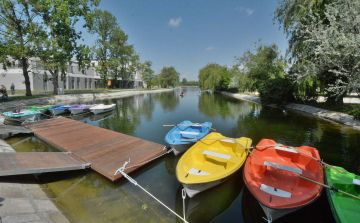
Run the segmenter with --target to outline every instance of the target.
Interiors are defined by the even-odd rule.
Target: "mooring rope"
[[[129,167],[124,168],[126,169],[129,169],[137,166],[145,164],[160,157],[165,155],[173,151],[173,149],[168,150],[166,153],[165,153],[154,158],[143,162]],[[163,149],[164,150],[166,149],[166,145]],[[117,173],[117,171],[116,171],[114,175],[118,174]],[[130,163],[130,159],[129,157],[129,161]],[[118,171],[120,169],[119,167]]]
[[[185,219],[185,215],[183,219],[181,216],[178,215],[178,214],[168,207],[153,195],[136,182],[135,180],[125,173],[124,172],[126,168],[126,165],[131,161],[129,160],[124,163],[123,167],[119,168],[115,173],[116,176],[119,172],[121,174],[132,183],[140,188],[148,194],[162,205],[178,217],[186,223],[188,223]]]

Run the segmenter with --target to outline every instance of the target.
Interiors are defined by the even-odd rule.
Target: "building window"
[[[85,89],[87,89],[87,79],[85,77]]]

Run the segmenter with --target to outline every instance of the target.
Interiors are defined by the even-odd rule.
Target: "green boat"
[[[345,173],[341,173],[331,168],[325,167],[326,183],[329,187],[330,186],[337,189],[326,189],[328,199],[334,216],[336,221],[340,223],[352,223],[360,221],[360,177],[354,174],[347,171],[343,168],[333,166],[336,168],[344,172]],[[354,198],[341,192],[345,192],[355,196],[359,197],[359,199]],[[339,193],[334,191],[339,190]]]
[[[33,111],[38,111],[44,114],[45,113],[49,110],[48,109],[52,108],[52,107],[51,105],[47,105],[45,106],[41,106],[43,107],[37,106],[32,106],[28,108],[28,110]]]

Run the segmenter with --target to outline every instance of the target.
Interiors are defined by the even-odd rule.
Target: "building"
[[[60,76],[58,82],[58,87],[65,89],[94,89],[100,87],[100,74],[96,72],[93,66],[85,70],[84,75],[78,68],[78,64],[76,60],[73,60],[71,65],[67,66],[66,75],[62,81]],[[40,62],[39,59],[33,58],[28,60],[29,66],[28,70],[30,70],[29,75],[30,83],[32,91],[53,91],[53,83],[51,80],[47,80],[46,77],[44,67]],[[0,69],[0,84],[5,86],[9,90],[11,85],[13,82],[16,90],[26,89],[25,82],[23,74],[21,61],[13,60],[14,66],[6,68],[8,70]],[[140,72],[136,71],[130,78],[132,81],[129,82],[127,88],[142,87],[146,87],[146,84],[142,80]],[[51,79],[51,74],[47,70],[47,77]],[[92,65],[97,65],[97,61],[92,61]],[[118,83],[122,79],[118,78]],[[115,86],[119,86],[117,83]]]

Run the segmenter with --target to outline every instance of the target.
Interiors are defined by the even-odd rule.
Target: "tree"
[[[182,83],[183,86],[187,86],[188,81],[187,80],[186,78],[183,78]]]
[[[6,70],[8,66],[11,66],[8,56],[13,59],[21,62],[23,74],[25,80],[26,96],[32,96],[29,75],[29,66],[30,62],[29,59],[35,55],[35,47],[34,42],[37,35],[38,23],[34,22],[36,19],[36,15],[32,11],[31,1],[24,0],[20,1],[2,0],[0,4],[0,22],[1,30],[0,28],[1,44],[1,57],[0,59],[3,64],[3,68]]]
[[[114,29],[118,28],[119,29],[116,17],[109,12],[105,10],[103,11],[99,9],[94,9],[91,16],[92,17],[91,24],[88,28],[89,33],[98,35],[98,37],[95,42],[95,44],[92,48],[93,57],[98,61],[98,65],[94,66],[95,70],[99,73],[101,78],[104,85],[107,83],[108,78],[108,74],[110,53],[110,49],[111,45],[110,40],[111,35]],[[117,65],[114,71],[117,76]],[[111,64],[114,70],[114,63]]]
[[[269,45],[263,44],[259,43],[255,43],[255,53],[250,50],[245,51],[242,57],[236,58],[237,63],[235,66],[241,68],[241,73],[243,73],[243,77],[246,77],[247,86],[244,88],[249,91],[257,91],[262,83],[272,78],[282,77],[284,74],[284,70],[286,66],[286,62],[279,53],[277,45],[273,44]],[[242,77],[238,80],[243,79]]]
[[[77,42],[81,37],[81,32],[77,32],[74,25],[78,22],[79,18],[84,18],[88,23],[89,19],[88,14],[90,11],[90,7],[98,4],[99,0],[75,0],[71,1],[51,0],[39,0],[33,2],[34,12],[41,17],[43,27],[39,32],[36,42],[37,46],[37,53],[45,70],[45,75],[47,75],[47,70],[51,75],[51,80],[53,81],[54,89],[54,94],[57,94],[59,73],[62,80],[66,75],[66,70],[68,65],[71,64],[71,59],[75,56],[79,64],[79,68],[83,73],[86,66],[85,64],[90,64],[89,48],[83,45],[78,45]],[[84,27],[88,26],[87,22]]]
[[[334,0],[281,0],[278,2],[278,6],[274,13],[273,21],[279,21],[280,27],[282,26],[284,31],[289,39],[289,47],[286,54],[290,55],[289,60],[294,59],[296,63],[297,59],[298,61],[299,56],[304,56],[304,53],[306,53],[304,43],[303,45],[304,37],[305,36],[299,35],[297,24],[302,23],[304,24],[307,23],[307,19],[310,12],[314,12],[318,14],[321,18],[325,18],[325,6]],[[322,21],[326,24],[327,20]]]
[[[146,84],[148,86],[146,87],[151,89],[151,85],[153,85],[154,75],[154,71],[151,69],[152,63],[151,61],[145,61],[144,63],[140,65],[140,70],[142,77],[143,80]]]
[[[169,67],[163,67],[163,68],[160,74],[160,79],[161,87],[167,88],[170,86],[175,86],[179,81],[179,79],[180,73],[177,72],[173,66]]]
[[[328,22],[325,24],[320,15],[315,13],[309,15],[309,22],[305,24],[301,23],[296,26],[299,31],[299,35],[304,36],[307,55],[312,55],[312,57],[302,57],[303,64],[296,67],[293,76],[298,80],[308,77],[317,77],[324,86],[328,98],[327,103],[343,104],[343,96],[347,93],[358,89],[360,85],[360,40],[359,35],[360,19],[360,2],[349,0],[337,0],[326,6],[325,17]]]

